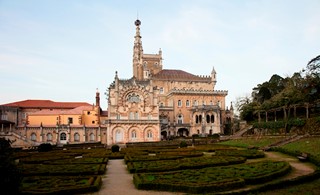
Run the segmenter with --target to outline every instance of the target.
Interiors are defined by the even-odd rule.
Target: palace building
[[[29,100],[11,103],[0,106],[2,120],[1,135],[9,134],[21,142],[16,145],[47,143],[60,144],[90,142],[100,142],[108,145],[132,142],[147,142],[158,141],[173,136],[190,136],[194,134],[207,135],[224,133],[224,125],[231,122],[233,118],[233,107],[226,109],[225,97],[229,93],[225,90],[214,90],[217,81],[216,72],[213,67],[208,76],[197,76],[182,70],[164,69],[162,59],[162,50],[157,54],[144,54],[142,44],[140,32],[140,20],[135,21],[136,32],[134,39],[132,68],[134,73],[130,79],[120,79],[117,71],[114,80],[107,89],[107,96],[108,106],[107,111],[103,111],[100,106],[100,95],[97,90],[95,104],[71,102],[65,103],[46,100]]]

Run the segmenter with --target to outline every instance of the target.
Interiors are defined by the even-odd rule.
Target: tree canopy
[[[310,60],[307,64],[306,68],[298,72],[295,72],[292,76],[288,76],[284,78],[276,74],[272,75],[270,79],[266,81],[261,84],[257,84],[253,89],[251,97],[244,97],[237,100],[236,104],[237,108],[240,113],[240,117],[244,120],[251,121],[255,119],[255,113],[260,111],[273,109],[294,104],[312,103],[313,102],[320,99],[320,55]]]

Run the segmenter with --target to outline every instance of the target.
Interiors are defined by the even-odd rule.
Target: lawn
[[[238,147],[243,147],[247,148],[252,146],[255,147],[264,147],[277,142],[285,138],[281,137],[272,137],[254,138],[248,138],[244,137],[246,138],[230,140],[222,142],[219,143],[219,144],[231,146]]]

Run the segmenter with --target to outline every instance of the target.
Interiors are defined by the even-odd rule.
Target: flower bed
[[[175,160],[183,157],[181,156],[171,156],[157,155],[153,156],[147,155],[127,155],[124,157],[125,163],[131,162],[146,161],[151,161],[168,160]]]
[[[93,175],[104,174],[106,170],[106,165],[104,164],[69,164],[55,165],[35,164],[23,164],[18,166],[21,170],[22,175],[26,176],[37,175],[45,175],[49,176],[58,175]]]
[[[218,155],[227,156],[241,156],[245,157],[249,159],[259,158],[263,158],[265,155],[262,151],[256,150],[217,150],[215,153],[215,155],[220,156]]]
[[[203,157],[187,158],[175,160],[149,161],[134,162],[130,162],[127,164],[127,168],[130,173],[155,172],[170,171],[189,169],[196,169],[214,166],[218,166],[235,164],[244,163],[247,159],[243,157],[221,156],[217,156],[215,157]]]
[[[80,158],[73,158],[57,160],[49,161],[44,161],[43,164],[59,165],[70,164],[107,164],[108,162],[108,158],[98,158],[86,157],[82,157]]]
[[[45,176],[33,176],[29,177],[24,177],[22,181],[20,186],[20,190],[19,190],[21,194],[71,194],[86,193],[96,191],[98,191],[102,183],[101,176],[49,176],[51,177]]]
[[[237,188],[242,187],[246,184],[253,184],[260,183],[271,180],[278,176],[284,175],[289,172],[291,167],[287,162],[262,161],[260,162],[227,166],[213,167],[198,169],[194,169],[179,171],[155,173],[139,173],[133,175],[135,187],[139,189],[151,190],[180,191],[190,193],[203,193],[220,191],[231,190]]]

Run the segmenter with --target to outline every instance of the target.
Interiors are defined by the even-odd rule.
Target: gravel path
[[[102,179],[103,184],[99,192],[91,193],[93,195],[147,195],[151,194],[160,195],[181,195],[185,193],[162,192],[154,191],[137,190],[133,184],[132,175],[128,173],[124,160],[109,160],[107,167],[107,171],[106,175]],[[291,173],[285,176],[280,179],[289,179],[304,175],[310,174],[310,173],[314,172],[315,168],[314,164],[301,162],[294,157],[283,154],[276,152],[266,152],[266,156],[268,159],[285,161],[289,162],[293,169]],[[265,159],[264,157],[263,159],[247,160],[250,161],[256,161]]]

